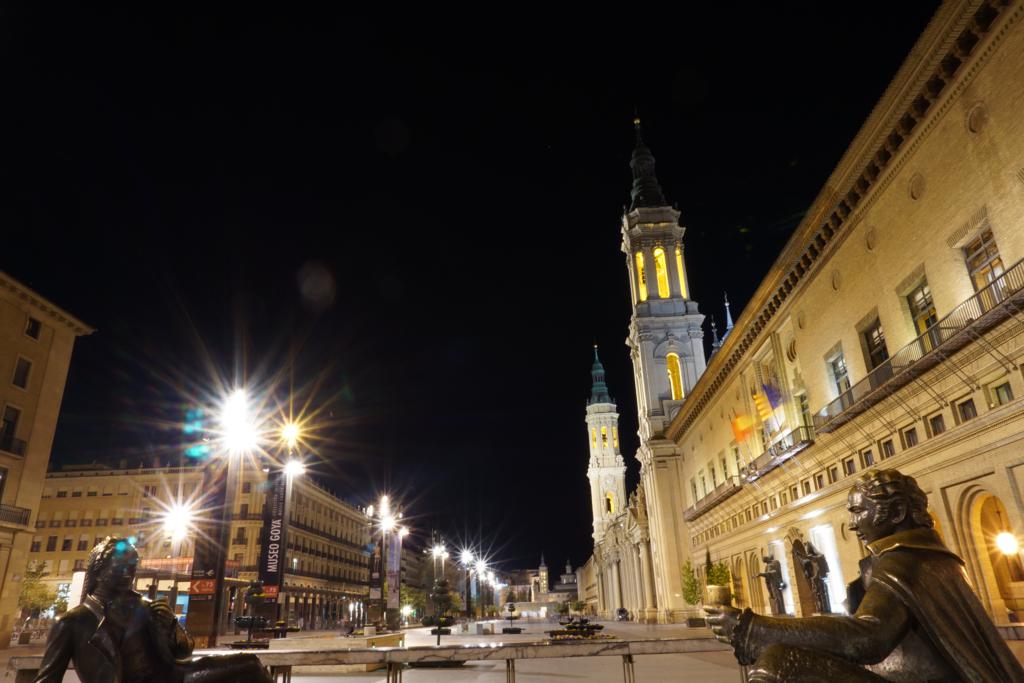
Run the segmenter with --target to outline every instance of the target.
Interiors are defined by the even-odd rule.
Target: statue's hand
[[[717,606],[715,607],[705,607],[704,610],[708,615],[707,620],[709,626],[717,639],[722,642],[732,644],[733,633],[738,623],[740,615],[742,614],[741,610],[726,606]]]
[[[172,629],[177,622],[177,617],[165,601],[160,600],[151,603],[150,607],[152,616],[157,623],[166,630]]]

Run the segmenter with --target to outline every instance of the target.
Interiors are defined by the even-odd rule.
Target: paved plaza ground
[[[740,679],[739,668],[730,652],[710,652],[706,653],[640,656],[636,658],[635,670],[637,683],[651,681],[699,681],[703,683],[737,683]],[[577,680],[616,683],[623,681],[622,661],[616,657],[583,657],[574,659],[520,660],[516,664],[517,680],[523,683],[570,683]],[[449,669],[405,669],[402,683],[502,683],[505,679],[505,662],[480,662],[468,662],[464,667]],[[707,629],[692,629],[674,625],[647,625],[605,622],[605,632],[623,639],[676,638],[698,638],[711,637]],[[527,623],[516,622],[527,631],[521,635],[456,635],[442,637],[442,644],[469,644],[505,642],[528,642],[542,640],[545,631],[558,626],[548,622]],[[340,673],[335,670],[321,669],[296,670],[293,679],[297,683],[326,683],[331,680],[347,683],[384,683],[384,671],[365,673]],[[0,668],[6,670],[9,657],[42,653],[42,643],[15,647],[0,652]],[[407,629],[407,646],[433,645],[436,639],[425,628]],[[1014,641],[1009,644],[1020,659],[1024,660],[1024,642]],[[79,683],[77,676],[69,671],[63,683]],[[345,639],[338,637],[338,647],[345,647]],[[295,646],[299,647],[303,637],[294,637]],[[321,637],[329,632],[306,634]]]

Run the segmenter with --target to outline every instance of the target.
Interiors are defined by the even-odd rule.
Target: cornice
[[[981,67],[1024,12],[1022,0],[952,0],[943,4],[926,28],[886,90],[740,316],[719,352],[715,354],[666,432],[671,439],[678,440],[728,380],[730,374],[757,343],[779,313],[789,309],[788,300],[810,282],[868,208],[873,205],[923,139]]]
[[[12,293],[18,298],[41,312],[51,320],[70,329],[78,336],[91,335],[96,330],[87,325],[7,274],[0,270],[0,287]]]

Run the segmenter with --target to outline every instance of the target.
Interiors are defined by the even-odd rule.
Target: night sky
[[[123,13],[70,14],[39,3],[4,7],[0,24],[3,101],[0,117],[0,267],[99,330],[76,344],[52,457],[56,464],[180,458],[184,411],[227,386],[245,382],[316,409],[317,476],[346,498],[367,502],[384,490],[401,500],[419,536],[440,528],[451,543],[478,541],[508,567],[534,566],[542,550],[552,565],[585,560],[591,548],[585,410],[593,343],[598,342],[621,417],[622,444],[632,486],[637,477],[635,396],[625,340],[630,310],[618,222],[629,191],[634,108],[638,108],[666,196],[682,210],[691,293],[723,325],[722,291],[728,291],[736,317],[937,7],[935,2],[714,4],[671,17],[623,6],[618,16],[476,15],[370,18],[305,14],[245,14]]]

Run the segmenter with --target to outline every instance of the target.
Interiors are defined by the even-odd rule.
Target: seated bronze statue
[[[165,601],[148,601],[133,590],[139,557],[135,548],[127,539],[108,536],[91,550],[87,568],[82,602],[56,622],[50,632],[42,664],[34,683],[60,683],[71,661],[82,683],[271,683],[270,675],[253,654],[243,654],[205,657],[190,661],[194,643]]]
[[[831,683],[892,681],[1005,683],[1024,682],[1024,670],[1000,636],[968,582],[962,560],[943,544],[927,511],[927,498],[914,479],[895,470],[871,470],[858,479],[848,496],[849,525],[870,553],[861,563],[861,576],[848,587],[850,615],[817,616],[802,618],[773,618],[729,607],[707,608],[709,624],[718,640],[732,644],[739,663],[750,666],[748,673],[751,683],[827,681]]]

